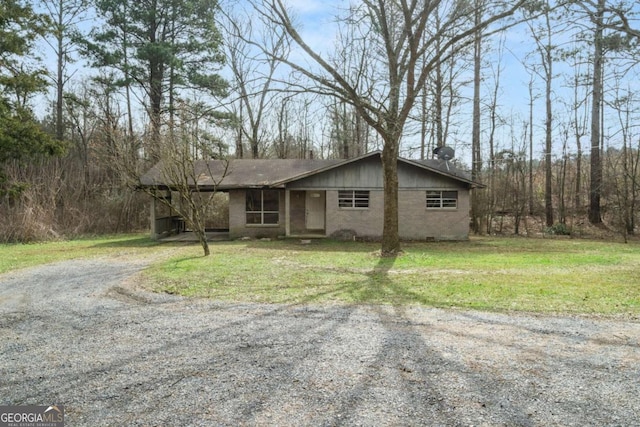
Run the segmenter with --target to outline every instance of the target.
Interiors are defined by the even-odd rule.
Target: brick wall
[[[338,191],[326,191],[326,198],[327,215],[326,220],[326,232],[329,236],[335,232],[341,230],[354,230],[359,237],[379,237],[382,235],[383,223],[383,191],[370,191],[369,209],[342,209],[338,207]]]
[[[399,224],[399,232],[401,239],[410,240],[423,240],[427,239],[444,240],[468,240],[469,224],[469,193],[465,191],[458,191],[458,208],[451,210],[426,210],[426,194],[425,190],[399,191],[399,211],[401,212]]]

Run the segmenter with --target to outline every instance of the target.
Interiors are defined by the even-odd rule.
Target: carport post
[[[153,240],[158,240],[157,232],[156,227],[156,203],[155,190],[152,196],[150,211],[150,238]]]
[[[290,191],[289,189],[285,189],[285,236],[289,237],[290,233]]]

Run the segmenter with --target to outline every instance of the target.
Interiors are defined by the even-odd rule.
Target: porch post
[[[290,191],[289,189],[285,189],[285,236],[289,237],[290,233]]]
[[[150,238],[154,240],[157,240],[156,219],[156,203],[155,192],[154,190],[154,194],[151,198],[150,217]]]

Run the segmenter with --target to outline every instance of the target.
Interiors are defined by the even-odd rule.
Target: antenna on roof
[[[448,161],[453,159],[455,156],[455,151],[451,147],[443,146],[439,146],[441,147],[437,147],[433,150],[433,154],[437,156],[438,159],[443,160],[444,160],[447,168],[447,170],[450,170]]]

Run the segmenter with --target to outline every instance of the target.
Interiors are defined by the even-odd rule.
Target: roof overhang
[[[198,178],[188,185],[199,191],[227,191],[240,189],[285,188],[290,183],[354,163],[360,162],[367,159],[376,158],[381,161],[382,152],[378,150],[354,158],[342,160],[312,160],[278,159],[266,160],[272,163],[259,163],[265,160],[231,160],[225,163],[225,174],[217,178],[218,182],[211,176],[214,169],[225,161],[216,160],[208,161],[201,168],[208,172],[202,179]],[[469,174],[451,165],[445,161],[429,160],[415,160],[398,157],[398,161],[465,184],[472,188],[483,188],[487,186],[472,180]],[[147,188],[152,187],[163,190],[176,190],[177,186],[169,184],[158,178],[162,176],[162,165],[160,161],[141,177],[139,188]],[[279,161],[286,162],[289,168],[284,167],[280,170],[276,167]],[[232,173],[236,173],[232,179],[227,179]]]

